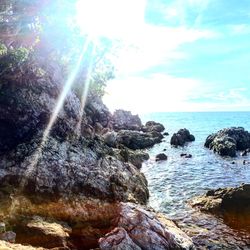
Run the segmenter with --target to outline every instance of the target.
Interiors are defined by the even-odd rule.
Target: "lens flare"
[[[90,55],[90,62],[88,65],[87,74],[84,86],[83,86],[81,98],[80,118],[80,119],[77,125],[76,132],[77,130],[77,135],[80,136],[81,134],[81,125],[83,117],[84,109],[86,103],[89,87],[90,85],[91,75],[93,68],[94,56],[96,48],[96,46],[94,42],[93,45]]]
[[[74,69],[71,73],[68,79],[65,84],[63,89],[58,99],[55,107],[51,116],[48,124],[45,130],[44,131],[40,145],[36,151],[31,157],[31,161],[27,169],[25,174],[22,179],[20,183],[19,194],[23,190],[29,178],[34,172],[38,162],[42,154],[42,151],[46,143],[51,130],[57,118],[59,113],[62,108],[66,98],[68,94],[71,89],[73,84],[82,64],[83,60],[83,58],[88,48],[90,43],[90,39],[87,39],[85,43],[82,51],[77,61],[76,65]],[[87,91],[88,90],[84,91],[84,97],[87,95]]]

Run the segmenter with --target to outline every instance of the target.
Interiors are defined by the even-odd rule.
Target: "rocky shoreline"
[[[82,115],[80,100],[73,92],[69,92],[65,101],[49,134],[44,137],[44,132],[53,114],[54,108],[62,88],[62,79],[53,78],[45,72],[42,78],[35,72],[38,65],[34,64],[34,69],[27,64],[15,69],[14,75],[18,75],[18,78],[1,75],[0,88],[0,204],[0,220],[2,227],[0,235],[0,248],[7,249],[138,249],[195,249],[191,239],[172,222],[145,207],[149,197],[146,178],[139,170],[143,161],[149,158],[142,150],[162,141],[164,128],[161,124],[152,121],[142,125],[138,116],[134,116],[128,112],[120,110],[112,115],[97,96],[89,96]]]
[[[167,134],[163,125],[154,121],[150,121],[143,125],[139,117],[128,111],[117,110],[113,115],[96,95],[89,95],[82,115],[81,112],[81,102],[74,92],[69,92],[66,100],[49,134],[44,139],[44,132],[51,118],[62,87],[62,80],[45,75],[41,78],[36,72],[34,63],[34,68],[24,65],[22,69],[17,68],[13,78],[1,76],[0,92],[0,249],[61,249],[99,249],[103,250],[114,249],[195,249],[194,243],[175,223],[147,207],[149,193],[145,176],[140,171],[143,161],[148,160],[149,156],[144,150],[161,142]],[[241,128],[229,128],[209,136],[204,145],[221,155],[236,156],[236,150],[248,150],[250,145],[250,137],[248,132]],[[218,200],[223,201],[227,192],[215,190],[209,193],[192,206],[197,207],[220,207]],[[172,147],[183,147],[196,139],[187,129],[181,129],[170,138]],[[156,155],[156,161],[169,160],[164,152]],[[249,191],[246,191],[244,203],[249,204]],[[183,154],[179,157],[191,158],[192,154]],[[223,198],[217,196],[223,193]]]

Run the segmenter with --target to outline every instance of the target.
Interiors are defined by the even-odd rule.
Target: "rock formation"
[[[249,132],[244,130],[244,128],[240,127],[231,127],[233,128],[228,128],[221,130],[214,134],[209,135],[206,139],[204,146],[217,153],[222,156],[228,156],[235,157],[236,155],[237,150],[245,150],[249,148],[250,148],[250,134]]]
[[[170,144],[177,147],[178,146],[184,146],[185,144],[185,143],[194,141],[195,139],[195,137],[191,134],[190,134],[189,130],[188,130],[184,128],[185,129],[180,129],[176,134],[175,132],[171,138],[170,143]]]
[[[17,234],[16,240],[17,244],[11,244],[0,241],[0,247],[7,249],[36,249],[32,247],[60,249],[88,249],[100,247],[100,249],[120,249],[115,246],[117,241],[107,240],[111,237],[124,239],[133,250],[134,245],[140,249],[193,249],[192,241],[183,233],[179,233],[158,220],[154,212],[149,212],[138,204],[145,205],[149,197],[146,178],[138,169],[142,160],[148,158],[146,154],[130,151],[130,149],[139,149],[149,147],[160,141],[162,137],[161,133],[155,130],[145,133],[137,131],[118,130],[115,140],[103,137],[103,130],[109,131],[112,126],[110,113],[98,97],[91,95],[88,99],[82,115],[80,101],[76,94],[70,91],[49,133],[44,138],[44,131],[49,122],[63,86],[63,80],[50,75],[53,69],[48,70],[45,66],[34,63],[15,68],[12,75],[1,75],[0,88],[1,93],[0,98],[0,222],[3,222]],[[31,244],[31,247],[22,246],[17,243]]]
[[[112,118],[113,129],[116,131],[123,130],[133,130],[140,131],[142,127],[142,123],[138,115],[131,115],[133,114],[129,111],[120,110],[116,110],[113,115]]]
[[[250,184],[241,184],[243,185],[233,188],[221,188],[214,190],[209,190],[205,195],[198,197],[194,198],[191,203],[193,207],[198,207],[200,210],[205,211],[218,213],[229,212],[233,210],[238,210],[240,213],[247,212],[249,216],[250,206]]]

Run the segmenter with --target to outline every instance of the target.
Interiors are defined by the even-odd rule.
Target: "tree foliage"
[[[76,0],[1,0],[0,5],[0,56],[8,51],[11,55],[7,61],[2,63],[9,67],[13,65],[10,61],[14,60],[14,62],[21,61],[27,50],[38,58],[46,59],[48,63],[53,61],[59,64],[63,70],[65,80],[74,68],[85,46],[86,51],[82,59],[82,63],[76,79],[76,89],[80,89],[84,87],[89,76],[91,85],[90,89],[99,95],[103,95],[106,82],[110,79],[114,77],[114,67],[111,62],[110,56],[114,50],[114,46],[113,42],[105,38],[100,38],[94,41],[89,41],[87,34],[83,35],[80,31],[75,22],[76,10]],[[0,65],[2,70],[5,65]],[[5,57],[1,57],[2,62]]]

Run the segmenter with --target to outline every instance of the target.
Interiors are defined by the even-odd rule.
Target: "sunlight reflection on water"
[[[150,116],[143,117],[143,121],[150,120],[154,120],[163,123],[170,135],[166,137],[166,141],[161,143],[148,150],[151,159],[143,165],[142,170],[148,181],[150,193],[149,205],[159,211],[166,213],[170,218],[181,221],[185,219],[190,222],[197,223],[192,217],[195,212],[192,208],[187,205],[187,201],[192,197],[203,194],[210,189],[222,187],[235,186],[242,184],[241,183],[250,183],[250,165],[243,165],[243,159],[250,160],[250,156],[240,157],[236,159],[228,158],[223,158],[206,149],[203,145],[207,136],[211,133],[226,127],[235,125],[240,126],[244,125],[249,131],[250,126],[249,117],[250,113],[239,113],[236,121],[231,117],[236,117],[228,113],[219,114],[217,113],[210,113],[212,123],[204,122],[202,113],[166,113],[161,115],[153,114]],[[185,127],[190,130],[191,133],[195,135],[196,141],[182,148],[172,148],[169,143],[171,134]],[[163,162],[154,162],[154,156],[165,149],[168,149],[164,152],[168,155],[168,160]],[[222,227],[215,217],[208,216],[210,221],[207,221],[207,227],[211,222],[211,218],[213,218],[217,228],[216,234],[220,233],[220,227]],[[191,159],[184,159],[179,156],[182,152],[194,155]],[[232,164],[233,160],[237,164]],[[228,232],[231,230],[227,228]]]

